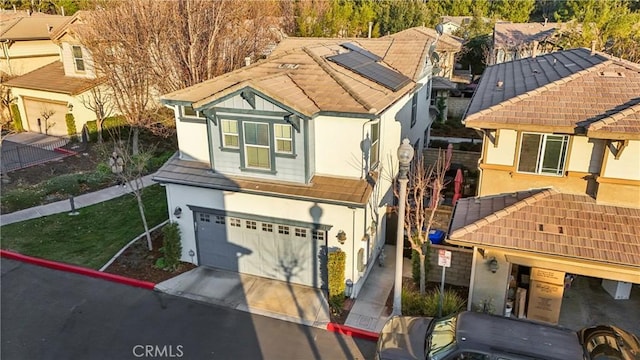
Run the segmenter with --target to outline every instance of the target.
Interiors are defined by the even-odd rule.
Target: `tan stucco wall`
[[[608,178],[613,178],[633,180],[640,180],[640,140],[630,140],[628,146],[624,148],[621,155],[618,160],[615,159],[615,155],[608,149],[606,151],[606,162],[604,171],[601,175]]]
[[[474,251],[473,255],[474,259],[472,267],[474,267],[471,289],[470,288],[469,310],[478,310],[482,303],[490,301],[494,308],[494,314],[503,314],[511,268],[503,253],[497,250],[486,250],[484,258],[478,251]],[[498,263],[498,270],[494,273],[490,271],[489,263],[494,257]]]
[[[501,129],[499,132],[498,142],[498,146],[496,147],[488,140],[486,136],[484,137],[483,141],[487,142],[486,146],[485,163],[489,164],[504,165],[513,165],[514,161],[514,155],[516,150],[517,136],[517,131]]]
[[[65,76],[88,78],[96,78],[93,62],[90,52],[82,45],[82,51],[85,69],[85,71],[76,71],[72,51],[72,45],[80,45],[76,43],[71,44],[66,42],[62,44],[62,59],[64,67]]]
[[[599,173],[602,163],[601,145],[602,140],[596,139],[592,139],[582,136],[572,136],[571,145],[569,151],[569,161],[565,169],[569,171],[588,172],[592,172]]]
[[[0,51],[0,70],[14,76],[22,75],[36,69],[60,59],[60,52],[58,46],[49,40],[37,40],[33,41],[17,41],[11,44],[8,48],[9,59],[6,58],[4,51]]]
[[[587,181],[578,176],[565,176],[561,177],[542,175],[519,174],[515,172],[508,171],[488,169],[483,169],[482,174],[481,185],[478,196],[483,196],[497,194],[540,188],[553,187],[559,191],[568,193],[583,194],[587,193]]]
[[[596,201],[600,204],[627,206],[635,208],[640,208],[640,182],[636,185],[631,185],[601,182],[598,186],[598,191]]]

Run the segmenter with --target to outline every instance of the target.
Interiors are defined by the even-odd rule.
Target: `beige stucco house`
[[[57,56],[55,61],[22,75],[7,81],[4,85],[10,88],[12,95],[16,100],[24,129],[28,131],[57,136],[68,136],[65,117],[68,113],[73,114],[77,132],[80,132],[87,121],[96,120],[96,115],[89,104],[93,101],[92,89],[100,85],[90,53],[79,41],[74,34],[74,27],[81,25],[85,12],[79,12],[71,17],[67,17],[66,21],[50,34],[52,42],[57,49]],[[108,93],[104,88],[102,94]]]
[[[526,286],[532,273],[560,276],[571,274],[601,278],[603,287],[617,296],[628,297],[631,285],[640,283],[640,65],[584,49],[572,49],[491,66],[486,69],[466,114],[465,125],[484,132],[484,145],[479,166],[481,172],[477,198],[460,199],[454,208],[448,243],[474,248],[469,307],[477,306],[487,299],[494,299],[497,311],[501,312],[507,301],[513,300],[514,287]],[[533,282],[528,290],[535,290]]]
[[[561,47],[554,42],[554,37],[560,29],[566,26],[566,24],[546,22],[539,23],[524,23],[496,22],[494,26],[492,46],[487,63],[491,65],[535,56],[561,50]]]
[[[318,288],[326,287],[326,252],[340,249],[346,253],[345,277],[353,282],[356,296],[384,241],[386,205],[392,203],[391,178],[396,170],[391,166],[401,139],[408,138],[417,150],[421,148],[431,120],[428,112],[431,66],[427,55],[431,38],[414,29],[377,39],[284,39],[267,59],[208,81],[163,96],[164,103],[175,110],[179,151],[153,178],[166,186],[170,219],[179,224],[182,232],[183,261],[286,281]]]

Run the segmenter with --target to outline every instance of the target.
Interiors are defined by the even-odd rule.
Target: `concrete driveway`
[[[156,285],[156,290],[169,294],[185,297],[193,300],[220,305],[239,310],[309,326],[319,327],[324,329],[330,320],[328,304],[322,290],[265,278],[203,267],[199,267]]]

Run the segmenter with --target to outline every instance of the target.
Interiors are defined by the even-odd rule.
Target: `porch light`
[[[177,206],[174,210],[173,214],[177,219],[181,218],[182,212],[182,211],[181,207]]]
[[[347,238],[346,233],[342,230],[340,230],[336,236],[337,239],[340,244],[343,245],[345,242]]]
[[[493,273],[496,273],[499,268],[499,266],[498,262],[494,256],[488,263],[489,270]]]
[[[349,298],[352,296],[353,290],[353,282],[351,279],[347,279],[345,283],[345,296]]]

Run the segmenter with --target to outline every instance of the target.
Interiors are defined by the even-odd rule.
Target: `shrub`
[[[166,151],[156,155],[155,155],[151,158],[149,160],[147,167],[149,171],[155,171],[161,167],[174,153],[174,151]]]
[[[17,104],[11,104],[10,106],[10,110],[12,115],[13,121],[13,126],[16,132],[24,132],[24,128],[22,122],[19,110]]]
[[[171,271],[177,270],[176,269],[179,264],[182,252],[181,238],[179,224],[175,223],[170,223],[164,226],[162,230],[163,234],[163,246],[159,250],[165,255],[160,259],[163,259],[163,269]]]
[[[329,297],[329,304],[331,311],[331,313],[335,316],[340,316],[342,313],[344,305],[345,299],[346,298],[342,295],[338,295],[334,296]]]
[[[46,195],[57,193],[61,193],[69,195],[78,195],[80,192],[80,185],[83,181],[86,175],[81,173],[75,174],[66,174],[57,176],[50,179],[44,183],[43,190]]]
[[[346,254],[340,250],[328,253],[328,262],[327,266],[328,270],[328,279],[329,297],[340,296],[344,297],[345,285],[345,270]]]
[[[97,127],[97,120],[93,120],[91,121],[87,121],[86,124],[87,129],[89,137],[89,141],[92,142],[96,142],[98,138]]]
[[[5,211],[11,212],[35,206],[39,205],[43,200],[45,194],[41,191],[36,188],[28,188],[26,189],[16,189],[8,192],[1,197],[1,201]]]
[[[402,314],[408,316],[424,316],[433,317],[438,315],[438,306],[440,299],[440,290],[438,289],[428,292],[425,296],[421,296],[419,291],[410,289],[405,287],[402,293]],[[449,289],[445,289],[443,299],[442,316],[446,316],[461,311],[466,306],[466,300],[462,298],[453,290]]]
[[[431,140],[429,146],[430,148],[434,148],[447,149],[449,143],[445,140]]]
[[[67,132],[71,137],[72,141],[77,141],[77,130],[74,115],[70,113],[65,114],[65,119],[67,128]]]

